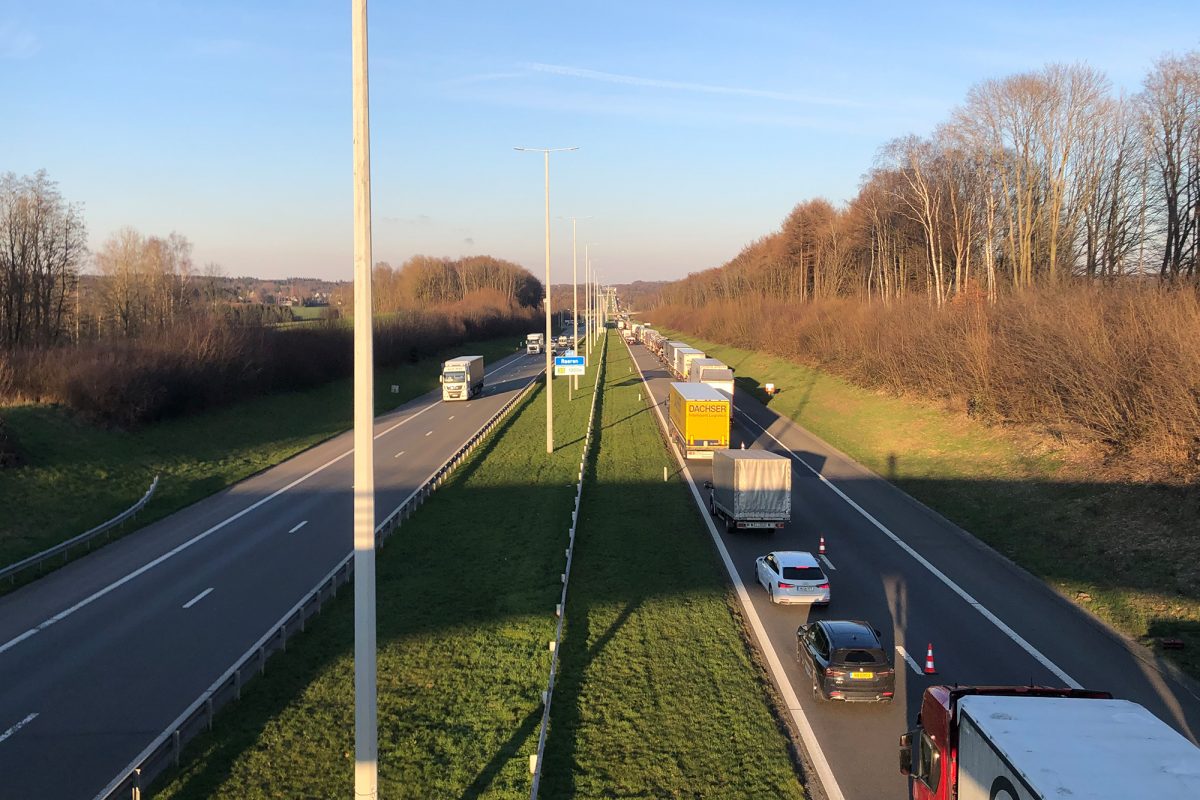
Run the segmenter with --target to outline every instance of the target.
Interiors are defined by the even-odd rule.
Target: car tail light
[[[829,582],[826,582],[821,584],[816,588],[823,590],[827,590],[831,587],[830,586]]]
[[[781,529],[785,527],[784,523],[780,522],[775,524],[775,528]]]
[[[847,674],[845,670],[832,668],[828,668],[826,671],[826,675],[829,677],[843,677]]]
[[[885,697],[893,697],[895,693],[891,692],[882,692],[881,695]]]
[[[778,588],[782,589],[786,589],[795,588],[792,584],[780,582],[778,584]]]

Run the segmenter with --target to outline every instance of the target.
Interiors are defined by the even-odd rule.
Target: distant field
[[[118,514],[143,495],[156,473],[162,475],[158,491],[136,522],[144,525],[252,475],[350,427],[352,414],[352,382],[344,379],[305,391],[266,396],[201,414],[161,422],[132,433],[96,428],[55,407],[29,406],[6,408],[3,416],[30,461],[24,468],[0,471],[0,496],[4,512],[0,516],[0,565],[6,565],[74,536]],[[432,358],[398,368],[379,370],[376,376],[376,411],[382,413],[438,386],[439,359]],[[492,361],[515,351],[512,341],[504,340],[464,345]]]
[[[294,317],[299,320],[314,320],[321,319],[324,312],[328,310],[328,307],[312,306],[292,306],[291,310]]]
[[[841,379],[774,356],[733,348],[671,331],[670,336],[688,341],[736,369],[738,391],[747,391],[935,509],[1125,633],[1154,647],[1163,636],[1183,638],[1187,648],[1160,652],[1200,679],[1200,520],[1200,489],[1097,480],[1093,463],[1073,461],[1075,455],[1026,431],[991,426],[924,402],[885,395],[858,387]],[[770,401],[757,387],[770,380],[783,390]]]

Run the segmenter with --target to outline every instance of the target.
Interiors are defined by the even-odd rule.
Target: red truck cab
[[[983,687],[934,685],[925,690],[917,720],[917,728],[900,737],[900,772],[910,777],[912,800],[951,800],[958,797],[958,729],[957,706],[960,699],[970,695],[998,696],[1111,699],[1112,695],[1106,692],[1062,688],[997,686]]]

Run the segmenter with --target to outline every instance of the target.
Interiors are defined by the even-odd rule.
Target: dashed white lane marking
[[[299,523],[289,530],[288,533],[291,534],[295,533],[307,524],[307,519]]]
[[[769,431],[743,411],[735,408],[735,412],[741,414],[744,419],[783,448],[784,453],[806,469],[865,519],[977,612],[990,622],[1018,646],[1070,687],[1078,689],[1083,686],[1072,677],[928,560],[850,497],[818,470],[807,463]]]
[[[12,726],[0,734],[0,743],[4,742],[37,717],[39,713],[35,712],[29,714],[23,719]]]
[[[429,431],[424,435],[427,437],[431,435],[433,431],[431,431],[433,430]]]
[[[213,591],[214,587],[210,587],[201,592],[183,605],[183,609],[189,609]]]
[[[827,556],[822,554],[818,556],[821,561],[831,570],[836,571],[836,567],[832,563],[827,557]]]
[[[349,456],[354,451],[350,449],[336,456],[267,496],[255,502],[113,582],[6,642],[0,645],[0,655],[31,637],[73,614],[182,552],[291,489]],[[445,401],[439,399],[375,435],[373,439],[377,440]],[[492,374],[503,367],[499,367],[484,375]]]
[[[448,417],[448,421],[450,421],[454,419],[456,415],[452,415]]]
[[[407,451],[401,451],[397,453],[396,453],[393,458],[398,458],[403,455]]]
[[[915,660],[909,655],[903,646],[897,645],[895,649],[902,656],[909,666],[918,676],[923,674],[922,670]]]

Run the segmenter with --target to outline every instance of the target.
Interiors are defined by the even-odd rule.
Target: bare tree
[[[78,207],[67,203],[43,170],[32,176],[18,177],[10,173],[0,176],[0,346],[8,349],[25,345],[52,345],[65,335],[74,304],[68,300],[75,294],[79,270],[86,255],[86,229]]]

